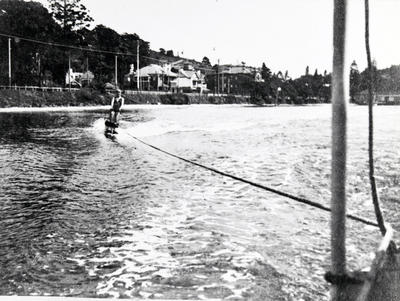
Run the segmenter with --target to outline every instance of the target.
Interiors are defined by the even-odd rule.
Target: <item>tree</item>
[[[250,101],[251,103],[259,105],[264,104],[269,101],[269,87],[263,82],[249,81],[244,83],[245,87],[247,87],[250,93]]]
[[[119,34],[114,30],[103,25],[98,25],[90,32],[86,38],[87,42],[93,47],[99,49],[112,52],[118,51],[121,43],[121,38]],[[100,83],[103,84],[107,82],[112,82],[116,79],[114,79],[115,56],[113,54],[103,53],[88,53],[92,66],[92,70],[96,76],[96,80]]]
[[[114,52],[119,52],[129,54],[127,55],[118,55],[117,58],[118,63],[117,68],[118,83],[124,83],[124,76],[129,72],[130,66],[133,64],[137,69],[136,53],[137,47],[139,43],[139,65],[142,67],[148,65],[148,57],[150,56],[149,43],[143,40],[136,34],[131,34],[125,33],[121,35],[112,29],[102,25],[97,25],[94,29],[86,33],[85,40],[91,48]],[[102,87],[106,82],[114,82],[115,55],[107,53],[87,52],[86,56],[90,62],[90,69],[95,74],[96,84],[98,87]]]
[[[288,71],[287,69],[285,72],[284,78],[285,80],[289,80],[290,78]]]
[[[160,48],[159,50],[160,54],[165,55],[166,53],[165,49],[164,48]]]
[[[269,80],[271,77],[271,71],[268,67],[267,68],[265,63],[263,63],[261,69],[261,75],[264,80],[265,81],[269,81]]]
[[[308,76],[309,74],[309,66],[306,67],[305,75]]]
[[[48,80],[57,82],[63,78],[65,73],[62,72],[62,53],[59,49],[29,42],[18,39],[11,39],[12,57],[12,83],[19,85],[37,85],[45,73],[49,75]],[[34,39],[52,42],[59,42],[61,28],[53,19],[51,15],[43,5],[37,2],[30,2],[10,0],[2,0],[0,3],[0,27],[2,32],[11,33],[20,36],[28,37]],[[8,60],[1,59],[0,62],[0,80],[1,84],[8,84]],[[8,38],[0,38],[0,57],[7,58]],[[40,70],[38,62],[40,57]]]
[[[354,101],[355,99],[355,95],[358,91],[359,93],[360,83],[360,75],[358,69],[358,67],[355,61],[352,62],[350,69],[350,95],[351,101]]]
[[[81,0],[48,0],[52,14],[54,18],[62,27],[64,31],[76,31],[83,28],[87,28],[93,20],[85,6],[81,4]]]
[[[119,51],[125,53],[129,53],[136,54],[137,46],[139,42],[139,65],[143,67],[148,65],[149,61],[148,57],[150,57],[150,48],[149,43],[143,40],[136,34],[128,34],[126,33],[120,36],[120,43],[118,47]],[[120,56],[118,60],[120,68],[121,68],[119,74],[121,76],[120,80],[123,81],[123,77],[122,76],[124,72],[128,72],[132,63],[137,69],[136,63],[137,65],[136,56]]]
[[[289,98],[292,104],[293,103],[297,103],[297,99],[298,93],[294,86],[293,81],[290,79],[284,82],[282,90],[283,90],[283,94]]]
[[[263,63],[261,69],[261,77],[264,81],[265,90],[264,91],[264,98],[267,99],[269,98],[271,87],[271,70],[267,67],[265,63]]]
[[[211,64],[208,57],[204,56],[202,60],[202,64],[206,66],[211,66]]]
[[[166,53],[167,56],[173,57],[174,56],[173,51],[174,50],[168,50]]]

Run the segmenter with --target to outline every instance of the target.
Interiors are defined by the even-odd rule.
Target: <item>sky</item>
[[[239,64],[244,61],[246,65],[260,67],[264,61],[273,72],[287,71],[293,78],[304,74],[307,65],[312,73],[316,68],[320,73],[332,70],[332,39],[333,17],[333,0],[111,0],[80,0],[88,8],[94,20],[93,25],[102,24],[122,33],[136,33],[143,39],[150,42],[151,49],[159,51],[159,48],[170,49],[184,57],[200,60],[206,55],[214,65],[218,60],[222,64]],[[370,0],[370,39],[372,56],[376,61],[379,69],[400,63],[400,0]],[[361,72],[366,66],[364,34],[364,0],[348,0],[347,49],[347,60],[348,68],[354,59],[357,63]]]

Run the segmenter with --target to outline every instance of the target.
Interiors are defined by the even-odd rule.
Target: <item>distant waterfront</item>
[[[0,108],[21,107],[60,107],[65,106],[78,107],[110,104],[113,96],[113,91],[101,91],[90,89],[75,89],[71,91],[32,91],[21,88],[20,90],[6,89],[0,89]],[[131,91],[123,95],[126,104],[170,104],[174,105],[191,104],[242,104],[265,105],[269,106],[274,105],[291,105],[290,101],[281,99],[276,99],[272,98],[267,101],[260,101],[248,95],[215,94],[211,93],[207,94],[189,93],[165,93],[154,91],[148,91],[138,92]],[[293,105],[316,104],[321,103],[317,98],[303,100]]]
[[[113,92],[100,92],[96,90],[86,89],[75,90],[71,92],[67,91],[41,92],[43,91],[27,91],[23,90],[0,90],[0,108],[15,107],[45,107],[76,106],[107,105],[111,103],[111,99],[113,96]],[[194,93],[190,94],[184,94],[180,93],[176,94],[164,94],[153,92],[153,93],[145,91],[144,93],[124,94],[125,104],[194,104],[198,103],[211,104],[224,104],[245,103],[249,102],[249,96],[240,96],[228,95],[222,96],[206,95],[202,95]]]

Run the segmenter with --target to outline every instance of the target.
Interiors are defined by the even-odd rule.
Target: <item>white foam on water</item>
[[[110,139],[105,136],[105,118],[98,118],[93,124],[91,128],[89,128],[89,129],[98,141],[107,142],[111,141]],[[121,128],[117,128],[117,133],[112,139],[112,141],[118,142],[121,146],[132,146],[132,137],[128,135],[129,131],[128,130]],[[121,124],[126,126],[127,123],[126,123],[122,121]]]
[[[147,292],[143,292],[142,289],[154,285],[150,280],[156,277],[164,279],[172,277],[175,271],[179,266],[179,262],[172,257],[165,249],[168,244],[168,239],[166,233],[167,229],[176,228],[177,223],[162,228],[158,227],[146,227],[142,230],[132,229],[125,231],[124,235],[110,238],[108,242],[124,242],[120,247],[100,248],[99,251],[107,251],[107,256],[103,258],[91,258],[88,263],[95,264],[102,262],[120,262],[120,267],[109,273],[101,274],[98,268],[93,268],[89,270],[89,274],[98,273],[102,280],[98,283],[97,288],[98,294],[110,295],[117,298],[123,295],[133,296],[138,293],[144,296],[149,294]],[[118,286],[123,284],[123,294]],[[151,219],[146,222],[151,224]]]
[[[228,122],[222,118],[213,120],[212,122],[204,123],[203,120],[192,120],[179,118],[177,119],[171,119],[163,118],[163,114],[150,121],[139,123],[132,127],[127,129],[127,132],[134,135],[134,136],[141,137],[157,136],[171,133],[200,131],[207,132],[235,131],[254,126],[254,123],[249,120]]]
[[[86,259],[72,258],[67,258],[67,260],[73,261],[77,263],[78,266],[84,266],[86,262]]]
[[[157,279],[165,280],[174,282],[175,277],[179,278],[181,269],[197,268],[203,266],[205,272],[199,271],[192,275],[188,276],[199,284],[191,286],[193,290],[201,292],[210,289],[226,288],[232,293],[226,298],[243,299],[243,293],[251,287],[252,277],[247,268],[261,258],[260,254],[253,252],[247,253],[245,247],[231,242],[225,242],[204,258],[202,251],[210,248],[209,244],[215,235],[210,230],[203,233],[187,233],[183,236],[171,238],[170,233],[182,233],[182,228],[188,227],[187,218],[191,214],[187,211],[186,204],[183,200],[180,215],[169,214],[167,205],[153,208],[142,230],[132,229],[128,230],[122,235],[110,238],[109,242],[123,242],[122,246],[109,248],[101,247],[96,253],[106,252],[106,256],[102,258],[93,258],[88,261],[93,265],[103,262],[119,262],[120,266],[113,271],[103,274],[100,268],[93,268],[88,271],[92,276],[95,272],[102,280],[98,283],[97,290],[98,294],[111,296],[117,298],[123,296],[147,296],[154,287],[161,287]],[[215,266],[205,267],[206,262],[217,262],[221,260],[230,262],[230,268],[226,269]],[[167,247],[180,248],[180,246],[190,254],[183,254],[173,258]],[[196,294],[196,298],[205,298],[210,292],[204,294]],[[161,284],[167,291],[171,288],[171,284]],[[210,269],[214,271],[212,277],[215,279],[210,279]]]
[[[249,274],[245,275],[236,271],[232,270],[227,270],[226,273],[221,276],[221,279],[228,283],[231,282],[235,282],[239,280],[245,279],[247,280],[251,278],[252,278]]]
[[[245,123],[241,124],[233,123],[225,123],[217,124],[209,126],[189,126],[171,122],[167,122],[163,123],[158,121],[151,121],[149,122],[141,123],[130,129],[128,131],[138,137],[142,137],[157,136],[171,133],[180,132],[186,132],[199,131],[208,132],[231,131],[240,130],[251,126],[251,124]]]

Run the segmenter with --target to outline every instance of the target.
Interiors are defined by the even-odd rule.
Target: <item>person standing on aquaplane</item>
[[[113,97],[111,102],[110,117],[110,122],[115,123],[113,124],[118,124],[118,120],[122,106],[124,105],[124,97],[123,99],[121,90],[118,89],[115,97]]]

